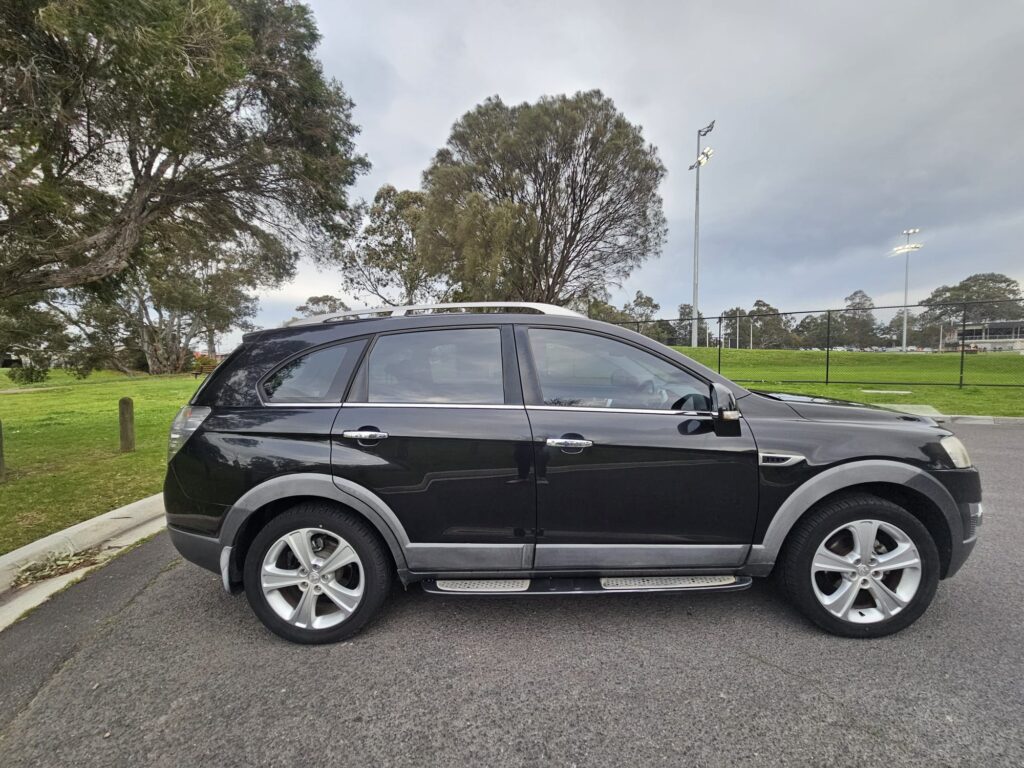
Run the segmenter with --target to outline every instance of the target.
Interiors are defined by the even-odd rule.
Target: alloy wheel
[[[817,549],[811,564],[811,577],[814,594],[823,607],[836,617],[844,621],[864,624],[877,623],[891,618],[907,607],[916,595],[922,579],[922,558],[914,542],[903,530],[889,522],[872,519],[861,519],[844,524],[827,535]]]
[[[336,533],[320,528],[301,528],[283,535],[271,545],[263,559],[260,571],[260,584],[267,603],[280,618],[300,629],[326,629],[344,622],[359,607],[364,591],[364,572],[359,556],[350,543]]]

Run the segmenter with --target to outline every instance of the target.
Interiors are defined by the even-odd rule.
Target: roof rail
[[[532,302],[521,302],[485,301],[487,302],[446,303],[400,306],[391,306],[357,310],[351,310],[314,316],[306,318],[294,318],[284,323],[284,327],[303,326],[338,321],[403,316],[415,314],[430,314],[440,311],[470,311],[480,309],[501,309],[506,308],[527,309],[539,314],[569,316],[581,316],[580,313],[556,305]]]

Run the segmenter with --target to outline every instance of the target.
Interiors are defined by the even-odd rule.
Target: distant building
[[[958,347],[962,340],[967,348],[973,348],[982,351],[1015,351],[1024,353],[1024,319],[1018,320],[969,323],[964,326],[955,325],[944,335],[944,344],[953,347]]]

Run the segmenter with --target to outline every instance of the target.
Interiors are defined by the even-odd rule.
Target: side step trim
[[[530,579],[465,579],[463,580],[437,580],[435,584],[438,590],[455,593],[479,592],[494,593],[523,592],[528,590],[530,586]]]
[[[733,585],[737,582],[737,577],[733,575],[712,575],[710,576],[670,576],[648,577],[612,577],[600,579],[601,586],[606,590],[621,591],[630,591],[639,589],[650,590],[683,589],[718,587]]]
[[[605,577],[566,578],[545,577],[529,579],[430,579],[420,582],[423,590],[431,594],[477,596],[494,596],[592,594],[615,594],[649,592],[670,593],[726,591],[738,591],[751,587],[752,579],[748,576],[722,575],[693,576]]]

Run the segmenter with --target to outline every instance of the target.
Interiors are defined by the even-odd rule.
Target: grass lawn
[[[830,354],[830,383],[870,382],[874,384],[892,383],[959,384],[960,355],[951,353],[834,352]],[[825,351],[722,349],[721,374],[735,380],[758,381],[812,380],[824,382],[826,355]],[[964,361],[964,386],[990,384],[1024,386],[1024,355],[1012,352],[966,354]],[[717,370],[718,348],[674,348]]]
[[[43,536],[161,490],[164,470],[167,433],[176,410],[189,399],[199,383],[190,375],[162,377],[126,376],[112,372],[98,372],[81,382],[55,370],[47,382],[18,388],[0,374],[0,419],[3,423],[8,478],[0,484],[0,555]],[[1024,387],[964,387],[841,383],[842,378],[881,382],[957,380],[960,360],[956,355],[902,355],[890,353],[833,353],[832,384],[784,382],[788,379],[824,378],[824,353],[762,350],[723,350],[722,373],[755,389],[826,396],[863,402],[931,405],[943,413],[1024,416]],[[1024,356],[1008,354],[971,355],[967,360],[967,383],[984,376],[987,381],[1024,384]],[[131,454],[118,453],[117,401],[125,395],[135,400],[137,451]],[[717,367],[717,349],[679,349],[712,367]],[[910,390],[910,394],[864,393],[864,389]]]
[[[126,376],[112,372],[98,372],[80,382],[56,370],[46,382],[18,388],[0,373],[0,391],[19,390],[15,393],[0,394],[0,420],[3,424],[7,474],[0,486],[0,554],[73,524],[160,491],[165,467],[167,433],[173,416],[197,388],[198,382],[190,375],[164,377]],[[134,399],[137,452],[119,454],[118,399],[126,395]]]
[[[812,351],[723,349],[721,373],[752,389],[818,395],[870,403],[931,405],[944,414],[1024,416],[1024,355],[1013,353],[992,353],[968,355],[965,359],[965,387],[941,386],[945,382],[956,383],[959,379],[960,357],[955,354],[916,354],[853,352],[831,352],[829,385],[822,383],[825,375],[825,353]],[[701,348],[675,347],[681,352],[717,370],[718,348]],[[865,390],[907,390],[911,394],[870,393]],[[971,386],[979,381],[996,384],[1013,384],[1021,386]],[[906,381],[936,383],[907,385],[897,384]],[[849,381],[876,382],[871,384],[850,384]]]

